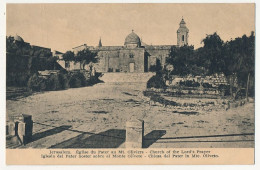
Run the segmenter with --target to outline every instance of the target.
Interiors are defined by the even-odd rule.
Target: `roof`
[[[181,23],[180,21],[180,25],[186,24],[186,23],[182,17]]]
[[[141,45],[141,41],[138,35],[134,33],[133,29],[132,32],[125,38],[125,42],[124,45],[131,44],[136,44]]]
[[[84,44],[71,48],[74,49],[84,46],[85,46],[86,48],[87,44]]]
[[[55,54],[65,54],[59,51],[55,51]]]
[[[51,48],[42,47],[42,46],[31,45],[32,48],[39,49],[44,49],[50,51],[51,51]]]
[[[148,45],[144,47],[146,48],[144,49],[151,50],[169,50],[174,46],[176,45]]]
[[[189,30],[186,26],[186,23],[183,18],[182,19],[179,25],[180,25],[177,31],[178,32],[189,32]]]
[[[52,74],[57,74],[61,71],[59,70],[45,70],[43,71],[38,71],[39,75],[42,76],[48,76]]]
[[[100,47],[96,48],[96,49],[101,50],[119,50],[125,48],[122,46],[104,46]]]

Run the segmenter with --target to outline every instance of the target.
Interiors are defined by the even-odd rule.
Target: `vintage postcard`
[[[29,4],[7,3],[6,10],[6,165],[94,164],[187,164],[254,164],[255,140],[255,3],[222,3],[218,4],[188,3],[119,3],[115,4],[99,3],[49,4],[51,3]]]

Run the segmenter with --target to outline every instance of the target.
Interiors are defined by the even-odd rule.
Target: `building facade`
[[[183,18],[182,19],[179,25],[179,29],[177,31],[177,46],[181,46],[188,45],[189,30],[186,26],[186,24]]]
[[[78,51],[80,51],[86,48],[90,50],[98,52],[98,58],[99,62],[94,64],[96,71],[101,72],[146,72],[153,71],[153,67],[154,68],[159,65],[163,68],[166,64],[166,59],[169,55],[170,51],[172,47],[178,47],[188,45],[188,35],[189,31],[183,18],[179,24],[179,28],[177,31],[177,45],[148,45],[142,42],[140,38],[133,30],[130,34],[126,36],[124,46],[102,46],[101,38],[99,41],[98,46],[95,47],[84,44],[73,48],[72,50],[76,55]],[[72,64],[74,69],[77,68],[77,62]],[[73,67],[67,69],[71,70]]]

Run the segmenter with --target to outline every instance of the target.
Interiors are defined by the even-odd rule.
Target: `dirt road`
[[[7,100],[7,115],[15,115],[23,113],[32,115],[34,123],[33,134],[33,141],[22,147],[45,148],[109,148],[124,147],[125,135],[125,125],[127,120],[134,119],[143,119],[145,123],[145,135],[144,148],[151,147],[164,148],[169,147],[173,148],[212,147],[254,147],[254,103],[248,103],[243,106],[234,109],[213,111],[196,111],[178,110],[171,108],[155,105],[150,105],[142,93],[144,84],[136,84],[122,83],[116,84],[102,83],[93,86],[66,90],[40,93],[27,97],[15,100]]]

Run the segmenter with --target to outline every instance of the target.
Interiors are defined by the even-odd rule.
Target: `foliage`
[[[211,35],[207,35],[205,39],[202,40],[203,44],[204,42],[204,47],[200,50],[198,54],[198,58],[203,67],[208,71],[207,74],[210,75],[211,75],[215,73],[220,73],[223,67],[223,62],[222,58],[223,48],[224,43],[223,40],[222,41],[220,37],[215,31],[215,33]]]
[[[205,88],[212,88],[213,87],[212,84],[206,83],[202,83],[202,86]]]
[[[156,74],[156,75],[150,78],[147,83],[147,88],[165,88],[166,86],[166,85],[161,74]]]
[[[194,47],[192,46],[183,46],[179,48],[173,47],[170,52],[169,58],[166,59],[167,64],[173,65],[174,68],[171,74],[182,76],[192,75],[197,76],[195,75],[200,75],[204,73],[204,68],[198,65],[198,61],[197,56],[194,51]]]
[[[24,55],[30,55],[32,52],[31,46],[27,43],[22,41],[20,42],[15,42],[14,37],[10,36],[6,37],[6,52],[9,53],[14,54],[19,56]]]
[[[230,41],[224,42],[217,33],[214,33],[205,37],[202,41],[204,46],[194,51],[192,46],[185,46],[178,48],[175,47],[171,49],[170,55],[166,62],[174,66],[174,70],[170,73],[181,76],[193,75],[193,76],[197,75],[204,76],[202,75],[224,74],[228,82],[229,86],[229,94],[235,98],[242,88],[247,88],[247,95],[251,90],[253,93],[254,86],[253,79],[254,81],[255,49],[255,37],[253,31],[249,37],[245,35],[242,36]],[[209,85],[201,84],[206,87]]]
[[[52,74],[45,80],[46,88],[45,90],[49,91],[60,90],[61,90],[61,84],[59,80],[58,75],[54,74]]]
[[[6,38],[6,68],[7,74],[6,81],[8,86],[27,86],[30,77],[38,71],[55,69],[55,66],[57,58],[53,57],[51,52],[50,49],[47,49],[35,46],[32,46],[28,43],[21,41],[15,41],[13,36],[9,36],[7,37]]]
[[[28,87],[34,91],[42,91],[46,89],[46,84],[44,79],[39,77],[37,74],[34,74],[29,78],[28,83]]]
[[[67,89],[71,86],[69,86],[69,82],[68,75],[63,73],[59,73],[58,76],[58,77],[60,84],[61,89]]]
[[[91,51],[87,48],[85,49],[84,49],[78,52],[76,56],[75,55],[75,60],[76,62],[80,62],[80,69],[84,69],[85,68],[85,64],[86,65],[92,62],[92,63],[96,63],[98,61],[97,56],[97,52],[95,51]]]
[[[97,56],[97,52],[95,51],[91,51],[87,48],[85,49],[84,49],[80,51],[75,55],[74,52],[70,51],[68,51],[62,55],[64,61],[72,61],[79,62],[80,64],[80,69],[84,69],[86,65],[92,62],[92,63],[96,63],[98,61]]]
[[[77,73],[73,73],[70,78],[69,84],[71,88],[75,88],[82,87],[87,85],[87,80],[83,73],[79,72],[75,72]]]
[[[230,90],[231,86],[230,88],[230,85],[221,84],[218,86],[218,90],[221,92],[223,96],[227,96],[231,95]],[[232,91],[235,90],[235,87],[231,87],[233,88]]]
[[[226,53],[225,58],[226,56],[226,62],[230,61],[231,60],[236,61],[229,64],[231,65],[228,65],[226,73],[227,72],[229,72],[229,74],[235,73],[237,77],[239,85],[243,87],[247,86],[246,85],[248,73],[249,74],[254,77],[255,61],[255,37],[253,31],[249,37],[248,37],[244,34],[241,38],[237,38],[226,43]]]
[[[158,73],[159,72],[163,69],[162,68],[161,63],[159,59],[156,59],[156,64],[155,65],[151,65],[149,69],[151,69],[149,71]]]
[[[74,52],[70,51],[68,51],[62,55],[63,60],[66,61],[74,61],[75,57],[75,56]]]
[[[57,74],[52,74],[46,77],[39,76],[38,71],[49,70],[56,69],[58,57],[52,55],[51,50],[35,46],[32,46],[28,43],[21,41],[15,41],[14,37],[10,36],[6,38],[6,62],[7,79],[6,81],[8,86],[26,86],[33,91],[40,91],[59,90],[66,89],[72,87],[81,87],[94,84],[99,80],[95,77],[89,78],[85,77],[84,73],[77,72],[70,74],[66,72],[60,72]],[[79,52],[76,58],[72,51],[67,51],[63,56],[64,61],[80,61],[83,63],[87,64],[91,62],[97,62],[97,53],[90,51],[87,49]]]
[[[32,59],[31,67],[31,71],[34,72],[48,70],[54,70],[56,69],[56,65],[57,57],[51,57],[47,58],[43,57],[39,57],[33,56]]]
[[[207,56],[212,56],[207,59],[209,64],[208,65],[204,63],[204,67],[211,66],[208,67],[209,73],[223,73],[226,77],[230,86],[230,95],[235,98],[241,88],[245,88],[249,82],[250,75],[254,77],[254,64],[255,58],[254,60],[255,37],[253,31],[249,37],[245,35],[234,40],[228,41],[224,43],[216,33],[210,36],[207,36],[204,40],[204,48],[203,48],[206,52]],[[202,52],[201,56],[205,56]],[[235,93],[233,92],[235,88]],[[236,81],[237,79],[237,83],[235,83]],[[233,87],[236,86],[236,88]],[[253,88],[255,87],[250,87]]]
[[[66,72],[60,72],[57,74],[52,74],[47,77],[44,78],[39,76],[38,74],[34,74],[29,78],[28,85],[27,85],[31,90],[36,91],[47,91],[62,90],[70,88],[75,88],[87,86],[93,84],[97,82],[97,79],[86,78],[84,75],[84,73],[78,72],[73,72],[69,74]]]
[[[179,85],[189,87],[198,87],[201,85],[199,83],[194,81],[195,80],[188,80],[184,81],[180,81],[179,84]]]

